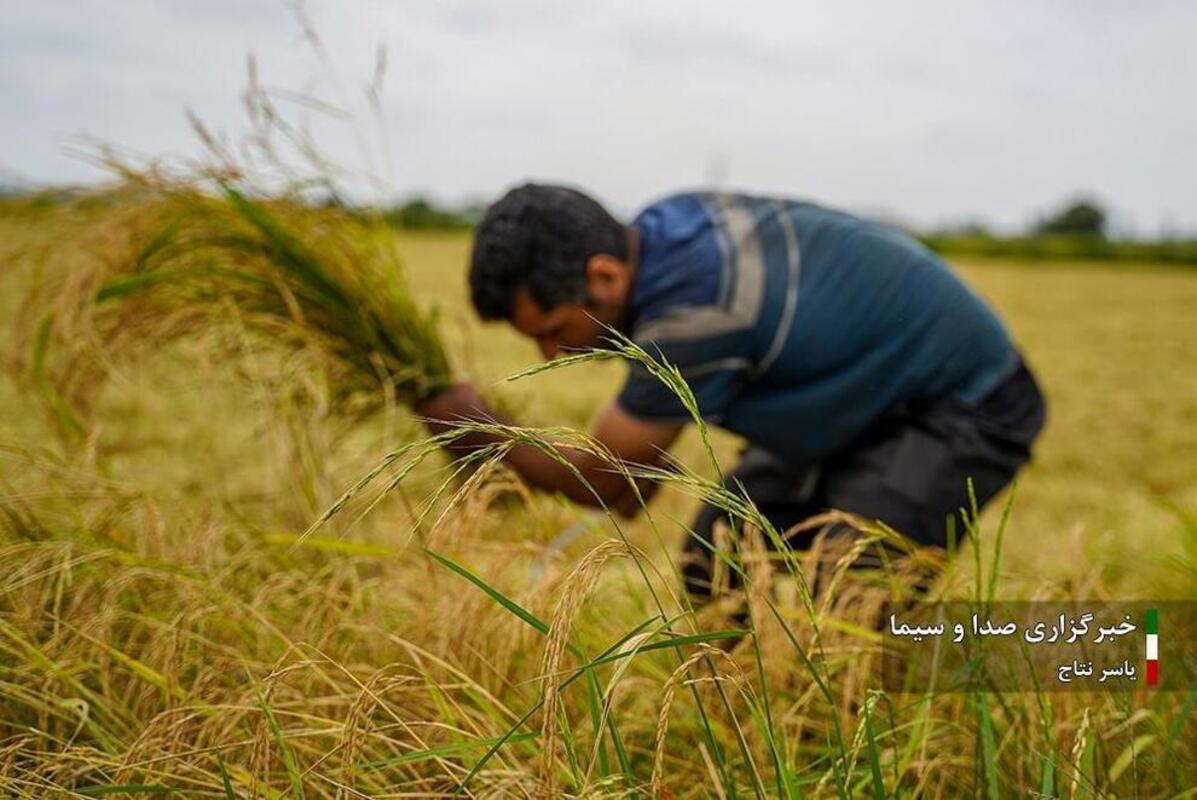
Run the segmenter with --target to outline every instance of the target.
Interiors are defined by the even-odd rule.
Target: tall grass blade
[[[265,716],[268,726],[285,766],[291,785],[293,795],[296,800],[305,800],[305,793],[298,763],[292,750],[287,744],[285,735],[274,713],[259,688],[255,685],[255,690],[259,705]]]
[[[221,779],[222,785],[226,800],[236,800],[236,796],[233,787],[231,777],[229,773],[223,756],[218,752],[216,755],[216,760]]]
[[[1000,800],[998,777],[996,737],[993,721],[985,695],[979,692],[974,694],[977,712],[978,728],[980,771],[984,781],[984,795],[991,800]]]

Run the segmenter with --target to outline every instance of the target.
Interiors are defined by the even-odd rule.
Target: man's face
[[[549,361],[565,351],[593,348],[601,344],[603,328],[592,316],[593,312],[588,306],[577,304],[561,304],[546,312],[531,296],[526,287],[520,287],[515,295],[511,323],[521,333],[535,340],[544,358]]]
[[[598,255],[591,258],[587,265],[587,303],[562,303],[547,311],[533,298],[526,287],[518,287],[513,300],[511,323],[521,333],[535,340],[544,358],[550,360],[563,353],[601,347],[608,335],[607,326],[616,327],[621,323],[626,313],[631,285],[631,270],[622,262],[609,256]]]

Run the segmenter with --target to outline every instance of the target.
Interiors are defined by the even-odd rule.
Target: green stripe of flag
[[[1150,634],[1158,634],[1158,609],[1146,609],[1145,633]]]

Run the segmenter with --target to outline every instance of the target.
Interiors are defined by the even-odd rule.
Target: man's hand
[[[557,491],[584,505],[609,507],[630,518],[640,507],[631,483],[610,460],[596,454],[571,448],[557,448],[557,452],[573,469],[536,447],[523,445],[510,449],[504,459],[532,486],[549,491]],[[646,421],[631,416],[617,405],[611,404],[601,413],[592,436],[609,451],[619,463],[657,465],[684,427],[679,423]],[[439,434],[466,420],[486,419],[509,425],[514,424],[492,410],[472,384],[460,383],[417,404],[414,409],[432,433]],[[471,450],[501,442],[503,437],[471,430],[449,446],[454,450]],[[650,497],[656,487],[637,483],[643,498]]]
[[[459,382],[449,388],[421,401],[414,406],[415,413],[425,420],[425,424],[437,434],[448,427],[444,423],[473,419],[489,418],[490,413],[485,401],[473,384],[466,382]]]
[[[680,423],[670,422],[652,422],[633,417],[613,402],[600,414],[593,436],[626,465],[660,466],[668,450],[677,438],[684,426]],[[638,479],[635,484],[640,496],[621,477],[623,493],[611,506],[624,517],[633,517],[639,509],[642,501],[648,501],[661,485]],[[606,470],[611,470],[612,466],[603,462]]]

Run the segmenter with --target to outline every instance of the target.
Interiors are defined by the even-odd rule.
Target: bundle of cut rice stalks
[[[258,200],[227,177],[211,180],[206,191],[196,184],[168,181],[130,174],[118,189],[68,202],[57,210],[71,233],[40,250],[34,288],[22,312],[27,370],[62,429],[80,437],[91,396],[112,366],[190,336],[207,335],[232,323],[238,333],[247,331],[270,344],[318,358],[339,411],[363,414],[392,401],[413,404],[451,383],[451,369],[439,335],[435,310],[424,308],[411,297],[390,228],[343,209],[311,206],[294,200]],[[227,347],[234,347],[238,336],[224,336]]]

